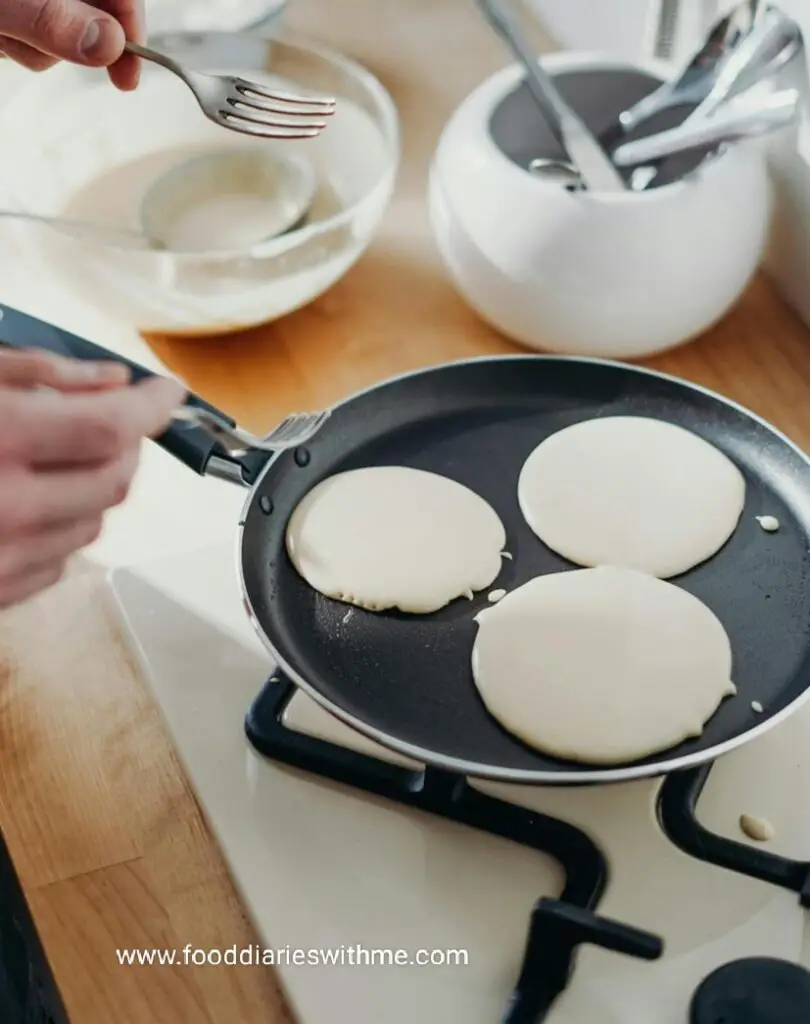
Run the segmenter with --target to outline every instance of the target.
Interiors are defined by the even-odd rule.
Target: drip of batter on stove
[[[776,532],[780,527],[779,521],[776,517],[769,515],[764,515],[755,517],[764,531],[769,532]]]
[[[757,842],[767,842],[771,840],[775,837],[775,829],[767,820],[743,813],[740,818],[739,823],[741,831],[749,838]]]
[[[507,591],[504,589],[496,589],[489,593],[488,598],[489,603],[496,603],[501,600],[506,596]]]

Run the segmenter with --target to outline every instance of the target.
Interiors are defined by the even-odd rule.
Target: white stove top
[[[529,850],[276,765],[255,753],[243,734],[243,715],[273,668],[243,613],[230,544],[111,572],[110,585],[119,613],[162,711],[179,756],[266,950],[332,951],[359,946],[366,950],[466,950],[467,966],[351,966],[278,964],[282,981],[302,1024],[412,1024],[413,1020],[489,1024],[498,1020],[521,963],[529,913],[538,896],[560,894],[559,866]],[[580,952],[572,983],[547,1019],[554,1024],[686,1024],[691,992],[714,967],[744,956],[769,955],[810,964],[810,928],[797,896],[688,858],[667,841],[654,822],[655,781],[645,781],[606,788],[552,789],[480,784],[487,792],[573,822],[594,837],[609,859],[611,880],[598,912],[663,936],[667,947],[663,959],[651,964],[585,946]],[[810,859],[810,706],[755,743],[727,756],[713,769],[699,807],[704,825],[743,842],[737,821],[743,812],[768,819],[777,835],[765,848],[798,859]],[[335,721],[301,694],[289,706],[288,726],[393,760],[397,760]]]

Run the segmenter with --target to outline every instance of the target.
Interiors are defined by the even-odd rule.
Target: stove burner
[[[501,1024],[540,1024],[569,982],[577,948],[586,943],[645,960],[660,958],[664,945],[658,937],[593,913],[606,887],[607,866],[601,851],[585,833],[565,822],[482,794],[469,786],[465,777],[435,768],[412,770],[290,730],[282,724],[283,714],[297,688],[281,676],[272,677],[249,709],[245,723],[248,739],[260,754],[291,766],[437,816],[463,824],[551,855],[565,870],[565,885],[559,900],[540,898],[532,910],[522,967]]]
[[[806,1024],[810,1019],[810,973],[802,967],[782,960],[762,958],[752,958],[737,961],[724,966],[707,977],[696,991],[691,1008],[690,1024]]]

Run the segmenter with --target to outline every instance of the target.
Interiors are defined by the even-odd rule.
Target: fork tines
[[[235,78],[226,98],[228,108],[220,110],[220,115],[233,128],[250,134],[284,138],[311,138],[317,136],[327,125],[327,118],[333,114],[336,108],[336,101],[332,98],[308,97],[282,92],[270,91],[256,84],[240,78]]]
[[[317,413],[294,413],[285,418],[272,432],[263,439],[266,443],[273,444],[279,447],[300,445],[309,440],[320,430],[331,414],[331,410],[324,410]]]

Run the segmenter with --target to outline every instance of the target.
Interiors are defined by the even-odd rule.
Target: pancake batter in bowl
[[[157,150],[105,169],[72,194],[60,211],[60,215],[71,219],[136,230],[142,230],[139,215],[142,201],[155,181],[189,161],[212,152],[211,143],[198,143]],[[170,250],[195,252],[246,248],[276,233],[279,211],[267,205],[261,196],[230,191],[184,210],[167,227],[163,241]],[[327,181],[319,180],[306,220],[313,223],[335,215],[342,209],[342,202]]]
[[[244,249],[278,233],[277,222],[273,209],[263,197],[246,194],[232,193],[209,199],[183,211],[170,221],[164,232],[164,242],[169,250],[184,252],[200,252]]]

